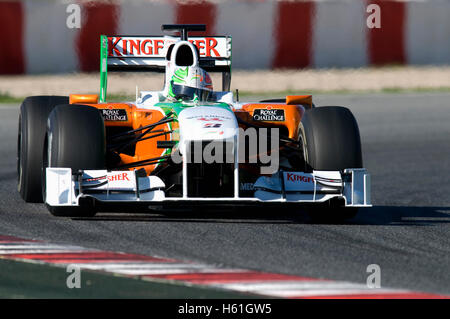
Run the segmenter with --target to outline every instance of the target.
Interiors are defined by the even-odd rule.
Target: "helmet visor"
[[[190,87],[188,86],[176,84],[172,82],[172,92],[174,95],[175,99],[180,100],[187,101],[191,101],[195,99],[197,97],[199,101],[205,101],[209,98],[210,91],[202,89]]]

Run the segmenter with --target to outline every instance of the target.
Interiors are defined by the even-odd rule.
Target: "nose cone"
[[[210,106],[199,106],[187,108],[180,112],[178,118],[180,129],[180,142],[188,141],[215,140],[221,140],[234,138],[238,133],[238,125],[234,113],[230,110],[225,108]]]

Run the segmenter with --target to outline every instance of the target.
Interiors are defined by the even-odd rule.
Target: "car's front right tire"
[[[63,96],[32,96],[25,99],[20,107],[18,127],[17,150],[17,162],[18,190],[22,198],[27,202],[32,202],[41,203],[43,200],[42,195],[41,182],[42,178],[41,173],[42,159],[43,153],[42,153],[46,131],[48,116],[55,106],[61,104],[67,104],[70,98]]]

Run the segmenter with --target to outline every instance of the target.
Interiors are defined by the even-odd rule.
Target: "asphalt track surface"
[[[161,256],[219,265],[295,275],[365,283],[368,275],[367,266],[374,263],[381,267],[381,287],[403,288],[450,295],[450,93],[404,94],[356,95],[324,95],[315,97],[316,105],[344,105],[351,109],[358,121],[362,137],[364,165],[372,175],[372,200],[375,207],[361,210],[357,217],[341,225],[314,224],[302,211],[286,211],[281,208],[273,211],[240,210],[231,212],[217,211],[193,212],[152,212],[148,214],[101,213],[92,219],[57,218],[50,215],[42,204],[24,204],[16,189],[16,144],[18,105],[1,105],[0,111],[0,234],[46,240],[57,243],[74,244],[92,248]]]

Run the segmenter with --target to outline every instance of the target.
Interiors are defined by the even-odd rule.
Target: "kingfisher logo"
[[[161,50],[164,48],[164,40],[162,39],[124,39],[121,37],[114,38],[108,38],[108,55],[111,56],[128,56],[126,55],[137,56],[144,55],[146,56],[159,55]]]
[[[314,183],[314,179],[311,177],[297,174],[293,173],[287,173],[286,176],[287,181],[289,181],[299,183]]]
[[[144,57],[163,57],[167,48],[176,41],[159,37],[108,37],[108,56],[113,57],[139,56]],[[223,46],[220,46],[218,39],[211,37],[207,37],[203,38],[199,38],[188,40],[198,48],[201,57],[225,57]]]
[[[108,177],[107,177],[109,182],[118,181],[130,181],[129,176],[128,178],[128,173],[124,172],[122,173],[121,173],[113,175],[108,175]]]

